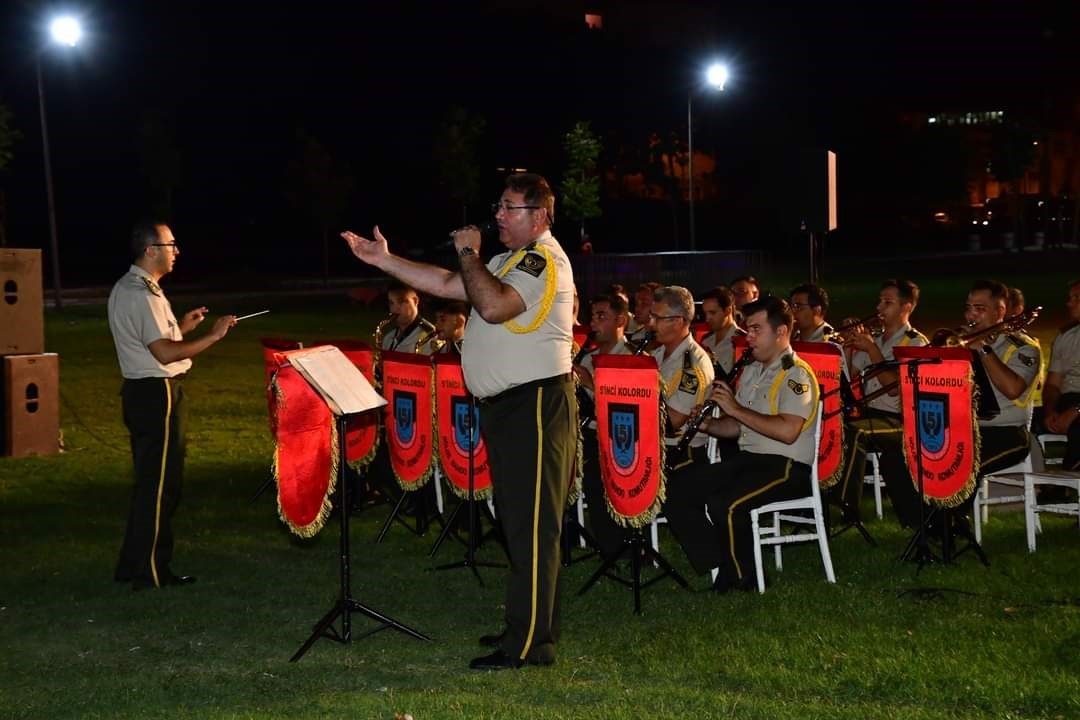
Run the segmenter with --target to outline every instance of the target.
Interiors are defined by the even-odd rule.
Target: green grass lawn
[[[826,584],[814,546],[788,549],[782,574],[770,569],[768,593],[714,596],[698,578],[691,593],[664,582],[645,592],[643,617],[633,616],[630,592],[605,581],[578,598],[595,560],[573,565],[563,576],[563,638],[556,667],[489,674],[467,671],[467,660],[481,653],[475,638],[501,627],[502,570],[483,570],[484,587],[467,571],[432,572],[433,565],[459,559],[462,547],[450,541],[433,562],[426,554],[434,537],[419,539],[397,526],[381,546],[372,542],[388,507],[368,509],[353,521],[354,595],[433,637],[431,645],[388,630],[346,646],[322,640],[297,664],[287,662],[334,599],[337,585],[337,523],[310,541],[298,541],[283,528],[269,494],[251,504],[249,497],[268,475],[272,445],[267,431],[259,336],[365,337],[379,312],[363,313],[329,298],[245,322],[198,360],[187,384],[191,411],[185,496],[176,518],[176,571],[199,576],[194,586],[137,593],[111,581],[129,496],[130,466],[118,395],[120,381],[102,307],[74,308],[48,318],[48,347],[61,355],[64,453],[56,457],[0,460],[0,718],[392,718],[399,712],[422,718],[1036,718],[1080,718],[1080,541],[1075,522],[1048,516],[1036,555],[1027,554],[1022,519],[1016,512],[995,512],[984,536],[990,569],[968,555],[953,566],[916,569],[895,559],[908,539],[891,518],[868,523],[878,548],[849,533],[832,541],[838,585]],[[686,573],[689,568],[670,535],[662,534],[662,550]],[[484,547],[482,558],[499,559],[497,547]]]

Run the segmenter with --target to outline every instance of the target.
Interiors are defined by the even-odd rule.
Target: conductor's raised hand
[[[212,336],[219,340],[225,337],[229,330],[237,324],[237,319],[235,315],[226,315],[218,318],[214,323],[211,333]]]
[[[198,326],[205,318],[208,308],[204,306],[192,310],[186,313],[182,318],[180,324],[181,333],[186,334]]]
[[[465,248],[470,248],[476,252],[479,253],[481,247],[482,239],[481,233],[477,226],[470,225],[453,232],[452,237],[455,250],[459,253]]]
[[[345,231],[340,234],[345,239],[354,255],[363,262],[378,267],[381,261],[389,255],[387,239],[382,234],[377,225],[373,229],[374,240],[367,239],[350,231]]]

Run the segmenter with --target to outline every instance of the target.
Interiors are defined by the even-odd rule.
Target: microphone
[[[487,235],[495,232],[499,229],[497,223],[493,220],[488,220],[478,224],[466,226],[453,231],[449,234],[451,238],[436,245],[437,249],[451,248],[454,244],[453,238],[456,233],[468,227],[474,227],[483,235]]]

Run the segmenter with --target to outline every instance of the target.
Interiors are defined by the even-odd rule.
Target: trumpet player
[[[1032,407],[1033,392],[1041,374],[1041,352],[1028,335],[1019,330],[994,333],[992,328],[1007,319],[1008,287],[992,279],[975,282],[967,296],[964,315],[967,326],[959,341],[973,351],[973,361],[981,364],[988,377],[999,412],[992,418],[979,420],[980,438],[980,478],[1019,463],[1027,457],[1030,447],[1029,425]],[[918,520],[918,499],[913,483],[899,483],[897,487],[889,486],[895,509],[902,522],[914,526]],[[911,498],[899,499],[897,491],[910,492]],[[973,501],[973,495],[963,506],[968,509]]]
[[[846,430],[847,450],[841,480],[834,488],[834,500],[840,507],[845,523],[859,523],[866,455],[870,452],[880,452],[880,467],[890,493],[895,486],[911,484],[902,456],[902,429],[898,371],[892,368],[874,372],[862,383],[863,397],[871,397],[859,410],[858,417],[848,417]],[[881,326],[880,333],[872,333],[866,326],[860,326],[845,334],[844,349],[853,353],[850,361],[853,375],[857,377],[868,368],[894,359],[893,348],[907,346],[926,346],[929,342],[927,337],[910,326],[910,318],[919,300],[919,287],[910,280],[888,279],[881,286],[876,310]]]
[[[429,345],[425,343],[418,349],[417,346],[424,336],[434,337],[435,326],[419,315],[419,295],[415,289],[400,283],[394,283],[388,291],[388,308],[390,315],[388,328],[382,332],[380,350],[408,352],[416,351],[425,354],[432,354]]]
[[[438,353],[453,353],[460,356],[468,314],[468,309],[465,303],[458,301],[451,300],[445,302],[437,308],[434,323],[436,333],[431,342],[438,345],[438,349],[432,351]]]
[[[1067,308],[1070,322],[1054,341],[1043,394],[1044,420],[1047,429],[1053,432],[1067,435],[1068,441],[1064,462],[1064,470],[1080,470],[1080,280],[1071,284],[1067,300]]]

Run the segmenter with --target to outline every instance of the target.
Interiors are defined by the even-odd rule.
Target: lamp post
[[[56,308],[62,311],[62,296],[56,216],[47,125],[44,86],[41,65],[41,53],[38,53],[35,64],[41,129],[50,236],[50,247],[52,274]],[[53,42],[70,47],[75,47],[82,35],[81,27],[77,19],[70,16],[61,16],[51,21],[49,29]]]
[[[693,95],[693,87],[687,94],[687,110],[688,132],[687,136],[688,154],[688,197],[689,219],[689,242],[691,251],[696,251],[696,232],[694,202],[693,171],[692,99]],[[713,63],[707,68],[705,78],[707,87],[722,92],[729,77],[728,67],[722,63]]]

